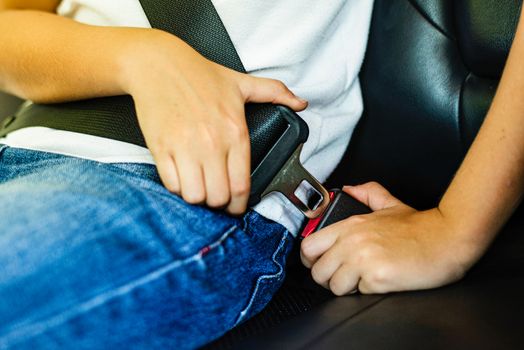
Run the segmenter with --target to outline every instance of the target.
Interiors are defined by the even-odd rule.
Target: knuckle
[[[202,191],[192,191],[188,192],[184,192],[182,197],[187,203],[192,204],[199,204],[205,201],[205,193]]]
[[[378,182],[374,181],[372,181],[367,184],[369,188],[374,189],[381,188],[381,186]]]
[[[366,217],[363,215],[353,215],[347,219],[347,223],[351,226],[351,225],[355,225],[363,223],[366,221]]]
[[[358,251],[365,248],[372,243],[372,237],[365,231],[361,231],[357,229],[352,229],[350,226],[347,231],[339,235],[337,242],[341,245],[353,251]],[[358,221],[364,220],[362,218],[350,219]]]
[[[319,284],[323,284],[325,282],[323,276],[323,272],[322,274],[321,268],[318,267],[318,263],[311,268],[311,275],[314,281]]]
[[[238,129],[235,133],[235,135],[240,144],[244,146],[249,147],[249,140],[250,142],[249,133],[246,125],[240,125],[239,124]]]
[[[338,278],[333,278],[330,280],[329,287],[331,291],[331,292],[337,296],[341,296],[345,295],[348,291],[346,287],[343,282]]]
[[[312,261],[306,257],[305,257],[303,253],[301,253],[300,256],[301,261],[304,266],[309,269],[311,269],[312,265]]]
[[[346,249],[350,249],[353,251],[357,251],[359,250],[358,246],[362,243],[362,239],[361,235],[357,234],[348,234],[346,235],[342,235],[342,236],[338,238],[337,242]]]
[[[392,274],[391,268],[387,264],[382,264],[370,271],[368,274],[366,279],[369,286],[376,290],[381,290],[384,285],[387,284]]]
[[[209,194],[206,202],[209,207],[216,208],[224,207],[230,200],[229,193],[226,191],[222,190],[220,191],[213,191],[215,192]]]
[[[353,247],[353,249],[363,244],[367,239],[366,235],[359,232],[354,232],[354,233],[343,235],[340,239],[340,240],[343,245]]]
[[[362,224],[366,223],[368,219],[365,215],[354,215],[344,220],[345,231],[344,229],[345,234],[344,236],[348,237],[355,236],[359,235],[363,228]],[[364,228],[365,230],[365,225]]]
[[[166,189],[170,192],[174,193],[178,193],[179,191],[179,187],[170,182],[166,182],[165,185]]]
[[[312,260],[313,256],[312,248],[313,248],[311,244],[309,243],[310,241],[306,239],[307,240],[302,241],[301,246],[301,252],[304,258],[305,258],[308,260]]]
[[[288,91],[288,89],[286,85],[281,81],[279,80],[275,80],[275,88],[281,92],[286,91]]]
[[[230,135],[235,141],[235,142],[242,141],[247,141],[248,139],[248,133],[247,126],[243,123],[234,119],[235,118],[226,118],[224,124],[225,122],[225,127],[228,132]]]
[[[249,178],[248,180],[244,180],[236,181],[231,184],[231,192],[232,196],[236,197],[240,197],[247,196],[250,192],[250,185]]]
[[[171,143],[170,143],[165,139],[162,137],[157,137],[153,142],[149,142],[148,146],[151,151],[153,155],[159,155],[163,154],[168,153],[172,147]]]
[[[357,255],[356,253],[357,261],[362,264],[365,263],[369,261],[373,261],[375,253],[373,248],[369,246],[367,246],[360,249],[359,249]]]
[[[231,206],[233,207],[228,207],[226,210],[229,214],[234,215],[234,216],[243,214],[245,211],[245,207],[235,206]]]

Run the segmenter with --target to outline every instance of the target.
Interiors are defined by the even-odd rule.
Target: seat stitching
[[[447,38],[451,40],[456,40],[453,38],[439,25],[424,11],[416,4],[412,0],[408,0],[408,2],[425,20],[433,27],[439,32]]]

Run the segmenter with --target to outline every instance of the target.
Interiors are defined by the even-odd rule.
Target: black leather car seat
[[[473,140],[485,116],[495,92],[511,45],[519,17],[522,0],[375,0],[370,36],[364,66],[360,74],[365,110],[342,162],[328,181],[330,186],[377,181],[383,184],[396,196],[419,210],[435,206],[451,180]],[[312,287],[306,273],[295,257],[289,264],[288,279],[271,304],[259,315],[213,344],[210,348],[228,348],[236,345],[240,348],[301,348],[305,345],[321,349],[319,339],[325,339],[324,344],[352,344],[358,348],[377,348],[375,330],[364,326],[358,328],[358,322],[346,332],[331,333],[340,323],[343,318],[339,313],[346,312],[347,319],[371,310],[379,310],[382,300],[372,296],[356,299],[329,297]],[[524,231],[522,215],[509,224],[494,250],[502,254],[488,254],[489,271],[497,271],[498,276],[509,276],[523,270],[524,240],[515,241],[515,232]],[[416,324],[430,321],[413,319],[404,320],[413,327],[404,331],[412,337],[414,344],[407,339],[398,340],[393,333],[383,348],[407,347],[418,348],[423,337]],[[435,304],[439,299],[439,291],[431,291],[426,307],[439,310],[455,306],[447,303]],[[463,290],[460,283],[457,296],[475,299],[475,288]],[[408,305],[417,296],[399,295],[384,298],[394,303],[399,297]],[[370,316],[367,324],[380,324],[380,320]],[[310,309],[288,322],[283,320]],[[393,329],[380,328],[381,332],[389,334]],[[445,333],[445,329],[437,329],[437,333]],[[487,337],[496,344],[496,337]],[[479,343],[473,337],[471,345]],[[479,310],[487,305],[478,304]],[[463,315],[466,319],[476,315]]]
[[[355,132],[345,157],[329,181],[331,186],[360,183],[373,180],[381,182],[399,198],[420,209],[436,205],[469,147],[486,113],[501,75],[519,16],[522,0],[376,0],[366,59],[360,76],[365,106],[365,113]],[[496,348],[522,345],[521,334],[524,285],[524,216],[521,209],[514,217],[480,265],[488,266],[489,275],[477,269],[463,282],[444,290],[377,297],[371,296],[334,298],[309,284],[306,273],[296,259],[291,261],[286,283],[271,303],[261,314],[237,328],[208,348],[328,348],[341,346],[366,349],[419,348],[423,346],[431,348]],[[469,306],[460,308],[460,312],[452,312],[466,300]],[[407,311],[395,319],[398,310]],[[489,322],[483,322],[483,317],[489,317]],[[450,309],[454,320],[449,320]]]
[[[373,180],[379,181],[402,199],[419,208],[434,207],[446,188],[478,131],[493,97],[509,51],[520,13],[521,0],[376,0],[373,21],[365,63],[360,74],[365,105],[365,114],[357,129],[344,161],[332,177],[332,181],[339,183],[357,183]]]

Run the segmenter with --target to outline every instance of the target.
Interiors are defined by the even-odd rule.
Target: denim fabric
[[[283,226],[268,220],[253,211],[237,218],[199,206],[192,206],[167,191],[161,184],[155,166],[144,164],[108,164],[55,154],[0,146],[0,349],[181,349],[198,347],[216,338],[261,310],[284,279],[284,262],[291,248],[293,237]]]

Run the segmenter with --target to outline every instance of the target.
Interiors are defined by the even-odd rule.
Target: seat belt
[[[303,143],[308,139],[308,125],[294,112],[287,107],[268,104],[247,104],[245,110],[251,145],[251,191],[249,201],[250,206],[257,204],[263,196],[275,191],[281,192],[309,218],[318,217],[326,208],[329,203],[329,195],[322,185],[302,167],[299,158]],[[146,147],[146,143],[139,126],[132,96],[115,96],[56,104],[27,104],[14,115],[6,119],[0,131],[0,138],[13,131],[24,127],[41,126],[87,134],[113,139]],[[209,60],[245,74],[245,69],[231,40],[211,0],[139,0],[153,28],[161,29],[180,38]],[[304,196],[297,195],[297,190],[304,182],[309,184],[308,193]]]

